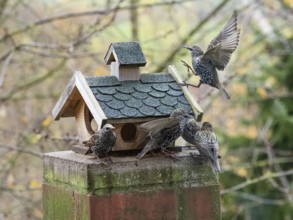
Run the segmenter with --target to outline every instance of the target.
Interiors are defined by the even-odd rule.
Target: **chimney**
[[[120,81],[133,80],[140,80],[140,74],[139,67],[146,65],[146,60],[143,53],[141,48],[138,42],[117,42],[115,43],[111,43],[107,52],[104,59],[106,64],[110,66],[111,71],[111,75],[116,76]]]

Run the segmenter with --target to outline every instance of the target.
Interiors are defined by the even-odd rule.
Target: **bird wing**
[[[202,142],[198,142],[197,141],[196,146],[201,155],[205,156],[206,157],[212,162],[214,161],[214,158],[212,152],[209,150],[208,145]]]
[[[177,119],[173,118],[161,118],[163,119],[159,119],[148,122],[145,123],[140,125],[139,128],[140,129],[147,131],[151,137],[156,134],[157,134],[163,130],[161,129],[172,127],[178,124],[179,122]]]
[[[218,70],[224,70],[224,69],[228,63],[232,54],[236,49],[238,45],[239,39],[240,31],[237,27],[237,11],[234,11],[233,15],[232,16],[229,20],[226,25],[218,35],[212,40],[208,46],[207,50],[203,56],[204,57],[201,58],[206,60],[211,61]]]
[[[91,147],[95,145],[97,139],[97,135],[95,134],[92,136],[91,137],[89,140],[85,141],[82,142],[84,146],[89,147]]]
[[[196,121],[195,118],[192,118],[188,120],[185,127],[188,131],[189,132],[192,134],[194,134],[201,129],[200,128],[200,127]]]
[[[97,144],[101,143],[101,142],[103,138],[103,133],[99,131],[102,131],[100,130],[94,134],[94,138],[93,141],[94,143],[93,148],[96,149],[97,148]]]

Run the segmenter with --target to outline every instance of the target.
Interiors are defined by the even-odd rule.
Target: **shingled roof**
[[[132,65],[145,66],[146,64],[146,60],[141,48],[138,42],[118,42],[114,43],[111,43],[107,52],[104,59],[107,65],[114,61],[118,62],[121,65]],[[115,58],[113,54],[113,51],[117,57]]]
[[[151,74],[141,74],[140,80],[134,81],[119,81],[115,76],[97,77],[88,77],[86,80],[90,88],[105,114],[108,119],[135,118],[140,118],[156,116],[161,117],[166,117],[170,115],[172,111],[178,108],[182,108],[191,113],[192,109],[189,103],[185,97],[181,88],[176,82],[172,75],[167,73],[153,73]]]

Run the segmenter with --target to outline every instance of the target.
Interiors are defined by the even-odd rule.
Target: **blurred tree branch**
[[[172,62],[176,55],[180,49],[179,45],[182,45],[187,43],[189,39],[203,27],[209,20],[212,17],[220,11],[230,0],[224,0],[215,8],[201,21],[190,30],[182,39],[177,48],[176,46],[167,57],[167,58],[160,63],[156,69],[155,72],[160,72],[164,70],[168,64],[168,63]]]
[[[16,86],[2,96],[0,96],[0,101],[2,101],[1,105],[2,104],[4,104],[4,102],[10,99],[14,94],[29,88],[33,86],[37,85],[41,82],[45,80],[55,74],[61,69],[63,68],[67,60],[67,59],[64,58],[54,67],[48,71],[47,72],[46,74],[42,74],[41,76],[34,77],[34,78],[28,81]]]
[[[289,170],[280,172],[270,173],[265,174],[262,176],[242,182],[242,183],[227,189],[221,190],[221,195],[228,194],[235,191],[239,190],[253,184],[259,183],[259,182],[273,178],[284,176],[293,175],[293,169]]]
[[[180,4],[187,2],[193,1],[195,0],[176,1],[178,0],[163,2],[151,3],[130,5],[122,7],[120,5],[123,1],[124,0],[120,0],[117,5],[112,8],[103,10],[98,9],[79,12],[66,13],[64,14],[53,16],[39,20],[27,25],[24,27],[6,34],[1,38],[0,39],[0,43],[11,37],[21,34],[29,30],[38,26],[57,21],[67,19],[86,16],[106,15],[112,12],[118,11],[121,10],[133,10],[139,8],[145,8],[161,6],[169,5]],[[228,0],[224,0],[224,2],[226,1],[230,1]]]
[[[42,154],[31,150],[20,148],[22,147],[10,146],[12,145],[2,144],[0,142],[0,148],[2,148],[17,152],[22,153],[28,154],[34,156],[41,158],[42,158]]]
[[[0,19],[2,17],[3,13],[3,12],[5,9],[8,2],[8,0],[3,0],[1,1],[0,2]]]

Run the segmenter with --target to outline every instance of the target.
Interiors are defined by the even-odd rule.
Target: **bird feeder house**
[[[141,48],[137,42],[118,42],[110,45],[104,59],[106,64],[110,66],[110,72],[109,76],[99,77],[85,77],[81,72],[76,71],[53,109],[52,113],[55,120],[65,117],[75,117],[80,142],[88,140],[94,133],[92,126],[92,120],[96,121],[99,130],[104,124],[109,123],[114,126],[117,137],[116,143],[112,150],[116,151],[136,149],[140,148],[139,144],[143,136],[142,131],[138,129],[138,125],[158,118],[169,117],[173,110],[179,108],[183,108],[188,112],[201,116],[202,112],[201,109],[185,87],[178,86],[178,83],[182,81],[174,66],[169,66],[167,71],[162,73],[140,73],[140,67],[146,66],[146,60]]]

